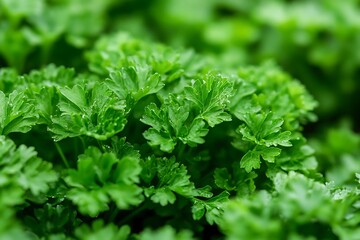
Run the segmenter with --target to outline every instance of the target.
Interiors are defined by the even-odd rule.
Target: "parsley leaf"
[[[127,107],[124,101],[119,99],[103,84],[97,84],[91,89],[85,89],[81,85],[76,85],[72,88],[61,88],[60,91],[62,97],[59,102],[58,106],[60,111],[60,115],[55,115],[52,119],[53,125],[49,128],[54,134],[54,139],[57,141],[61,140],[67,137],[74,137],[84,135],[92,137],[101,140],[106,140],[124,129],[126,122]]]
[[[149,145],[154,146],[160,146],[160,149],[165,152],[172,152],[179,140],[188,145],[193,146],[204,143],[203,137],[209,132],[204,121],[198,118],[192,120],[191,116],[189,115],[190,107],[188,103],[177,99],[173,96],[171,96],[160,109],[153,103],[150,104],[146,107],[144,115],[141,119],[142,122],[153,127],[144,132],[144,137],[149,141]]]
[[[186,99],[192,102],[199,111],[199,117],[203,119],[212,127],[224,121],[231,121],[231,116],[224,111],[226,107],[229,102],[229,99],[232,94],[232,86],[230,82],[227,78],[223,77],[219,74],[209,73],[205,75],[196,76],[198,77],[192,81],[191,85],[185,88]]]
[[[241,126],[238,130],[242,135],[245,140],[254,142],[259,145],[263,145],[267,147],[272,146],[276,146],[278,145],[288,147],[293,145],[289,141],[291,138],[291,131],[281,131],[281,127],[283,123],[283,120],[273,117],[275,116],[271,113],[249,114],[242,115],[242,119],[246,124]]]
[[[207,200],[201,200],[197,198],[193,200],[194,202],[194,206],[193,204],[192,209],[193,219],[198,220],[203,217],[204,213],[208,223],[211,224],[218,223],[222,216],[223,210],[223,204],[228,201],[228,198],[230,194],[226,191],[223,191],[223,192]]]
[[[191,86],[186,87],[183,92],[177,96],[173,95],[169,95],[164,101],[159,109],[154,103],[149,104],[145,110],[144,116],[141,119],[142,122],[152,127],[144,132],[144,137],[148,140],[151,146],[160,146],[160,149],[165,152],[172,152],[179,140],[183,143],[193,147],[204,142],[204,138],[209,131],[208,126],[212,127],[224,121],[231,121],[230,115],[225,112],[227,103],[232,91],[231,85],[228,79],[214,74],[210,73],[205,75],[200,75],[193,81]]]
[[[248,172],[249,172],[253,169],[259,169],[260,167],[260,156],[265,160],[269,162],[274,162],[276,156],[280,155],[281,151],[279,148],[273,147],[256,146],[253,150],[249,150],[242,158],[240,164],[240,166],[246,170]]]
[[[96,216],[101,212],[108,210],[108,205],[111,199],[114,201],[119,209],[128,209],[132,206],[138,206],[142,201],[141,188],[136,185],[139,181],[139,175],[141,171],[141,167],[139,163],[139,158],[132,155],[127,155],[117,158],[115,154],[111,152],[103,153],[98,149],[94,147],[89,147],[84,154],[79,156],[77,170],[71,168],[68,172],[68,176],[65,180],[71,188],[68,193],[68,198],[72,200],[79,207],[79,211],[90,216]]]
[[[153,172],[143,172],[142,175],[143,177],[151,186],[145,189],[144,190],[145,196],[150,198],[153,202],[158,203],[163,206],[174,203],[176,199],[175,193],[188,198],[192,198],[196,196],[209,197],[213,195],[206,189],[196,189],[194,183],[190,181],[190,177],[186,168],[185,165],[177,163],[174,158],[166,159],[168,158],[158,158],[152,157],[143,162],[143,169],[151,169]],[[158,181],[155,181],[155,176],[157,177]]]
[[[14,91],[7,96],[0,90],[0,134],[7,135],[12,132],[22,132],[24,133],[30,131],[33,125],[37,123],[38,114],[34,110],[34,106],[25,96],[23,92]]]
[[[136,239],[143,240],[153,240],[151,239],[166,240],[170,239],[173,240],[193,240],[192,232],[187,230],[182,230],[177,233],[175,229],[167,225],[163,227],[156,230],[145,229],[145,230],[138,235],[137,234]]]
[[[126,225],[123,226],[119,228],[115,225],[111,223],[105,225],[103,221],[101,220],[97,220],[92,223],[91,227],[85,224],[81,225],[80,227],[75,230],[75,235],[78,239],[85,240],[109,239],[124,240],[128,239],[128,238],[130,234],[130,227]]]
[[[38,197],[49,190],[49,185],[58,180],[58,176],[52,168],[52,164],[41,160],[37,155],[33,148],[28,148],[21,144],[17,149],[14,142],[0,135],[0,188],[2,193],[0,198],[2,203],[5,203],[9,205],[19,204],[25,201],[24,195],[29,191],[34,198]]]
[[[107,86],[113,91],[115,92],[117,96],[121,99],[126,99],[129,95],[136,102],[146,95],[152,94],[158,92],[165,84],[161,81],[161,77],[158,73],[152,74],[150,67],[144,66],[132,66],[130,67],[124,67],[116,71],[110,72],[110,78],[106,82]]]

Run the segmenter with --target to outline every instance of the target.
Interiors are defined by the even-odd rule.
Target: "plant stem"
[[[118,214],[120,210],[120,209],[116,207],[116,206],[115,204],[115,209],[113,210],[109,216],[109,223],[113,222]]]
[[[179,151],[178,152],[177,156],[177,160],[182,161],[182,157],[183,157],[186,145],[184,143],[180,143]]]
[[[146,209],[148,204],[144,203],[146,204],[144,204],[140,207],[136,209],[129,214],[120,221],[119,224],[120,226],[125,224],[141,212]],[[113,212],[116,212],[116,214],[119,212],[119,209],[117,209]],[[113,213],[111,217],[116,218],[114,217],[117,215],[113,216],[114,214]]]
[[[85,142],[82,136],[79,137],[79,138],[81,142],[83,149],[84,152],[86,148]]]
[[[97,140],[97,142],[100,148],[104,153],[106,150],[103,144],[100,140]]]
[[[59,154],[63,162],[67,168],[70,168],[70,166],[61,148],[57,142],[54,142],[54,143]]]

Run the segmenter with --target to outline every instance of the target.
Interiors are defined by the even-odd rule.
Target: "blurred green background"
[[[319,102],[317,110],[319,121],[314,125],[308,126],[308,132],[323,126],[335,123],[344,118],[348,118],[352,123],[360,122],[357,106],[360,102],[360,86],[359,82],[360,70],[360,1],[356,0],[335,1],[331,0],[169,0],[0,0],[0,67],[13,67],[20,73],[25,73],[35,68],[39,68],[50,63],[74,67],[80,71],[87,68],[84,59],[84,53],[92,48],[95,41],[104,34],[121,31],[127,31],[137,37],[165,43],[172,46],[184,48],[191,48],[215,61],[218,67],[224,71],[235,66],[250,65],[257,65],[267,60],[272,59],[293,76],[303,82]],[[355,129],[360,130],[359,126],[355,124]]]

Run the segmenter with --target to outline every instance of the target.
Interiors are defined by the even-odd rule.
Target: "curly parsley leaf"
[[[248,172],[249,172],[253,169],[259,169],[260,167],[260,156],[261,158],[268,162],[273,162],[275,161],[275,157],[280,155],[281,151],[281,149],[274,147],[273,147],[256,146],[254,149],[250,150],[243,156],[239,165],[243,168]]]
[[[244,67],[239,70],[238,75],[240,78],[235,81],[234,88],[237,92],[232,99],[232,111],[239,119],[245,113],[262,111],[263,112],[272,112],[275,118],[283,119],[285,129],[291,131],[299,129],[304,122],[316,120],[316,116],[312,112],[317,105],[317,103],[313,98],[306,90],[302,84],[292,78],[278,67],[272,62],[267,62],[257,67]]]
[[[238,164],[234,163],[232,168],[232,172],[229,172],[227,168],[219,168],[215,169],[214,174],[214,179],[216,186],[220,188],[228,191],[232,191],[236,190],[238,196],[247,196],[255,191],[256,187],[254,179],[258,176],[255,172],[251,172],[247,173],[243,168],[238,168]]]
[[[70,202],[61,200],[52,204],[48,202],[43,205],[42,207],[33,209],[34,215],[25,217],[24,222],[27,228],[31,228],[34,233],[39,236],[48,236],[54,234],[62,234],[67,235],[72,232],[74,228],[80,225],[81,220],[77,218],[77,211]]]
[[[193,236],[192,232],[188,230],[182,230],[177,233],[175,229],[170,226],[167,225],[163,227],[155,230],[146,229],[142,232],[134,237],[136,238],[134,239],[141,240],[150,240],[154,239],[163,240],[170,240],[168,239],[175,240],[191,240],[195,239]]]
[[[32,239],[27,232],[23,229],[18,221],[16,221],[16,217],[14,211],[10,208],[2,203],[0,199],[1,222],[0,223],[0,239],[7,239],[5,240],[18,239],[30,240]]]
[[[144,137],[148,140],[151,146],[160,146],[160,149],[165,152],[172,152],[179,140],[183,143],[193,147],[204,142],[204,138],[207,134],[209,130],[209,126],[212,127],[222,122],[231,120],[230,115],[225,111],[227,103],[232,91],[231,85],[228,79],[212,73],[197,76],[190,86],[186,87],[183,92],[176,96],[171,94],[166,98],[159,109],[154,103],[149,104],[146,109],[141,121],[146,124],[152,127],[144,132]]]
[[[33,197],[37,197],[49,190],[49,185],[58,180],[58,176],[52,168],[52,164],[44,161],[39,158],[33,148],[28,148],[21,144],[17,149],[14,142],[0,135],[0,187],[1,191],[0,198],[2,204],[12,205],[22,203],[25,199],[25,194],[29,191]]]
[[[238,130],[242,135],[245,140],[253,142],[258,145],[262,145],[267,147],[280,145],[281,146],[289,147],[293,145],[290,143],[291,136],[291,131],[281,131],[281,127],[283,124],[283,120],[274,117],[273,113],[269,113],[251,114],[244,114],[241,119],[245,122],[245,125],[240,126]]]
[[[195,106],[199,112],[199,117],[203,119],[208,123],[211,128],[218,124],[225,121],[231,121],[231,117],[225,110],[232,94],[232,84],[227,78],[223,77],[219,74],[211,73],[207,73],[209,74],[197,76],[197,78],[191,82],[191,85],[185,88],[186,99],[192,102]]]
[[[211,224],[218,223],[222,216],[223,210],[223,205],[227,202],[230,195],[227,191],[224,191],[219,194],[207,200],[201,200],[197,198],[192,201],[194,201],[194,205],[192,207],[192,214],[194,219],[197,220],[201,219],[204,215],[205,213],[205,217],[208,223]]]
[[[20,132],[24,133],[30,131],[32,127],[37,123],[38,115],[35,110],[33,105],[23,92],[18,91],[14,91],[7,96],[0,90],[0,134],[7,135],[12,132]]]
[[[86,89],[82,86],[76,85],[72,88],[61,88],[60,91],[62,97],[59,102],[58,106],[60,111],[60,114],[53,117],[52,120],[53,124],[49,128],[50,131],[54,133],[54,139],[58,141],[68,137],[74,137],[84,135],[92,137],[101,140],[105,140],[111,137],[117,133],[123,130],[127,121],[126,116],[128,111],[125,101],[119,99],[103,84],[97,84],[91,89]]]
[[[24,85],[47,86],[47,87],[54,86],[73,86],[76,82],[76,71],[72,68],[66,68],[63,66],[57,66],[53,64],[50,64],[39,70],[33,70],[28,74],[21,77],[21,79]]]
[[[161,81],[168,83],[176,80],[185,75],[188,76],[194,76],[203,66],[202,65],[203,60],[196,57],[193,51],[177,51],[171,48],[161,44],[157,44],[134,38],[129,34],[121,31],[120,33],[114,34],[100,38],[97,42],[95,48],[86,55],[89,61],[89,66],[91,70],[101,75],[107,75],[111,72],[116,71],[121,67],[133,67],[136,69],[140,66],[147,66],[152,73],[161,76]]]
[[[338,236],[342,239],[355,239],[358,233],[359,215],[359,209],[357,202],[359,198],[360,194],[359,188],[353,187],[348,187],[338,188],[329,183],[325,184],[308,177],[302,174],[291,171],[288,174],[279,172],[273,177],[274,192],[260,191],[255,193],[247,197],[241,197],[228,201],[225,206],[223,218],[219,225],[221,229],[229,238],[236,239],[243,239],[254,238],[267,239],[269,235],[272,238],[281,238],[304,237],[302,232],[297,231],[299,227],[307,226],[316,223],[317,228],[313,231],[309,231],[306,236],[313,238],[322,238],[324,233],[332,238]],[[288,231],[283,231],[284,227],[291,227]],[[334,232],[326,232],[330,227]]]
[[[172,152],[179,140],[188,145],[193,146],[204,143],[203,137],[209,132],[204,121],[198,118],[194,119],[189,115],[190,107],[187,102],[175,99],[172,95],[160,109],[153,103],[152,103],[146,107],[144,115],[141,120],[142,122],[151,126],[152,127],[144,132],[144,137],[149,141],[149,145],[154,146],[160,146],[160,149],[165,152]]]
[[[158,203],[163,206],[174,203],[176,199],[175,193],[188,198],[192,198],[196,196],[209,197],[213,196],[207,187],[203,189],[196,189],[194,183],[190,181],[190,176],[185,166],[185,165],[177,163],[174,158],[166,159],[168,158],[158,158],[152,157],[143,162],[143,167],[142,178],[147,181],[150,187],[144,189],[145,196],[149,197],[153,202]],[[146,171],[146,169],[151,169],[151,171]]]
[[[65,180],[71,188],[68,193],[68,198],[72,200],[79,208],[80,212],[91,216],[95,216],[108,209],[108,205],[112,199],[119,209],[128,209],[132,206],[138,206],[142,201],[141,188],[136,185],[139,181],[139,175],[141,171],[141,167],[139,163],[139,158],[129,155],[122,156],[119,160],[114,153],[110,152],[103,153],[98,149],[94,147],[89,147],[84,154],[79,156],[77,168],[69,170],[68,175]]]
[[[80,227],[75,230],[75,236],[80,240],[90,240],[105,239],[124,240],[128,239],[131,231],[130,227],[127,225],[125,225],[121,227],[120,228],[112,223],[108,224],[104,224],[103,220],[96,220],[89,226],[85,224],[81,225]]]
[[[136,102],[145,96],[151,94],[158,92],[165,84],[161,81],[161,76],[157,73],[152,73],[150,68],[147,66],[142,66],[138,66],[124,67],[118,70],[114,71],[110,73],[110,78],[106,80],[106,85],[113,91],[115,92],[117,96],[121,99],[127,99],[127,97],[130,97]]]
[[[10,93],[17,88],[20,81],[19,82],[19,77],[17,72],[14,69],[10,68],[0,68],[0,91],[2,91],[6,94]]]

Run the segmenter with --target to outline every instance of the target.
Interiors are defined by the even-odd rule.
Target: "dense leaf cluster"
[[[349,78],[346,84],[358,85],[353,80],[358,62],[355,54],[345,61],[341,60],[347,39],[356,38],[352,29],[358,29],[356,0],[339,5],[326,0],[316,2],[276,1],[172,1],[155,0],[144,3],[140,1],[93,1],[0,0],[0,65],[0,114],[0,239],[82,240],[109,239],[179,239],[332,239],[355,240],[360,238],[360,135],[352,130],[351,121],[345,120],[329,128],[309,130],[306,126],[318,120],[315,113],[317,106],[321,117],[338,113],[337,105],[323,106],[323,99],[315,100],[304,85],[283,70],[278,63],[307,83],[320,76],[330,81],[340,76]],[[325,88],[342,86],[331,93],[333,98],[340,99],[348,88],[335,81]],[[269,55],[276,60],[250,66],[243,62],[258,62]],[[173,47],[151,40],[156,37],[172,45],[179,45],[186,48]],[[156,25],[158,29],[149,31],[146,20]],[[331,68],[338,68],[340,72],[331,77]],[[305,20],[300,13],[305,11],[311,18]],[[318,34],[329,34],[329,42]],[[186,46],[193,46],[198,52],[187,50]],[[310,55],[298,57],[302,50]],[[270,16],[267,8],[278,14]],[[316,66],[318,75],[309,69]],[[316,97],[323,96],[314,88]]]

